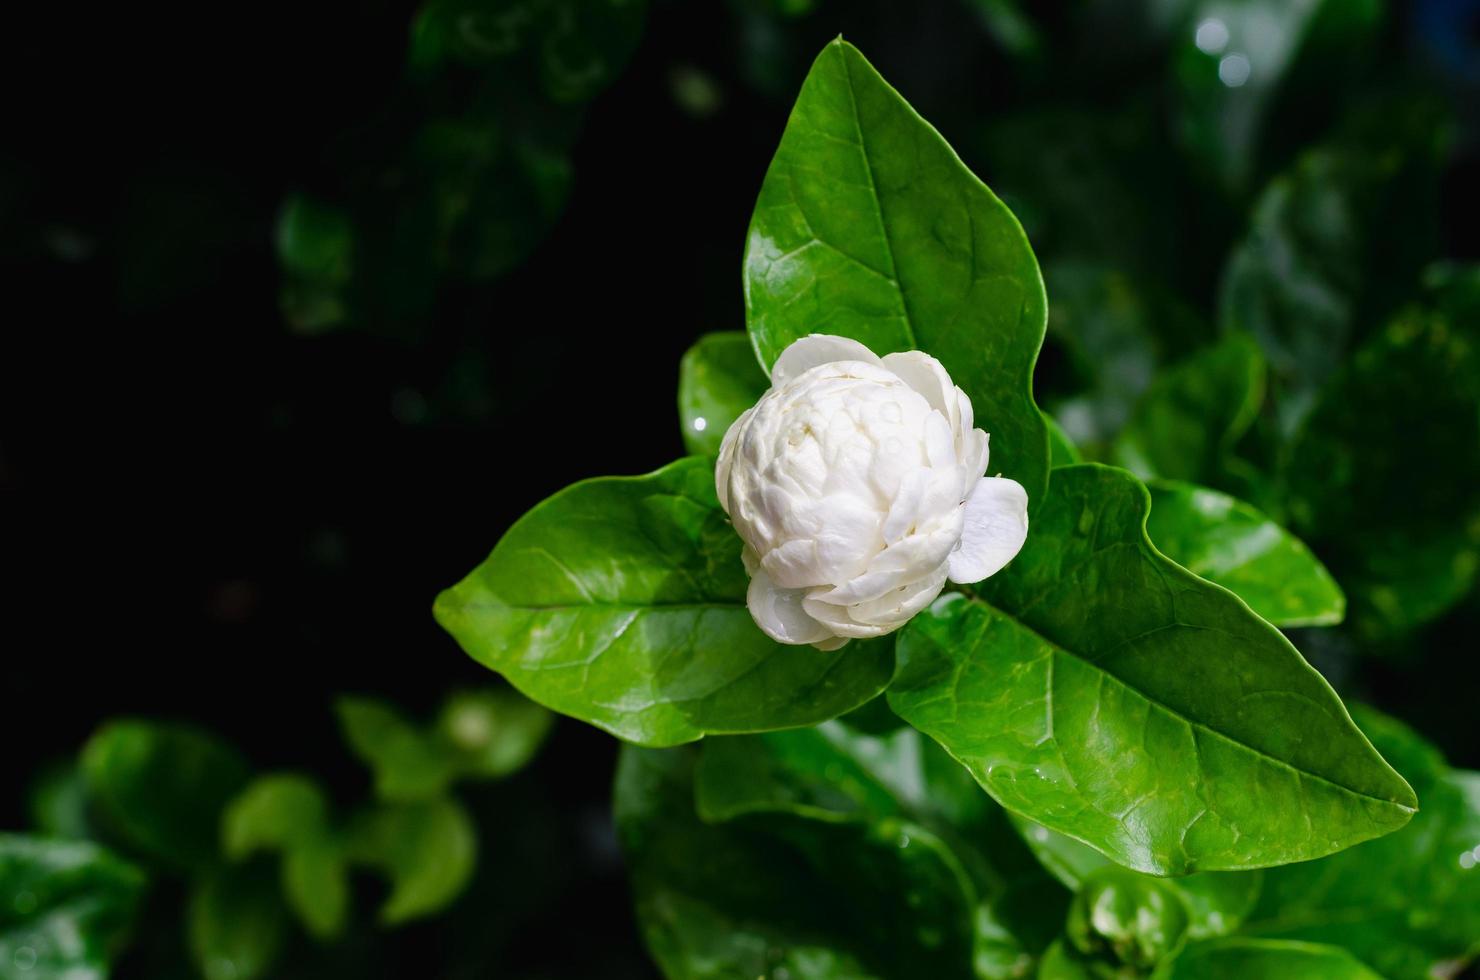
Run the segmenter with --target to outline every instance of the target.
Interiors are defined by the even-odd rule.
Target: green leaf
[[[898,642],[899,669],[888,695],[894,711],[943,745],[1006,808],[1090,844],[1127,867],[1160,875],[1250,868],[1314,858],[1395,830],[1409,820],[1417,804],[1412,791],[1353,725],[1333,691],[1282,636],[1227,591],[1206,583],[1157,554],[1144,534],[1149,495],[1131,475],[1107,466],[1085,465],[1055,469],[1052,496],[1035,520],[1026,545],[1007,572],[986,582],[985,598],[947,595],[905,627]]]
[[[1368,99],[1361,104],[1371,120],[1359,120],[1335,141],[1303,153],[1289,169],[1268,184],[1255,204],[1247,236],[1232,252],[1223,273],[1218,300],[1220,327],[1254,336],[1266,356],[1280,435],[1288,437],[1297,432],[1318,390],[1343,364],[1352,345],[1387,320],[1397,306],[1410,300],[1419,270],[1437,254],[1437,174],[1444,158],[1443,114],[1416,100]]]
[[[971,887],[938,838],[905,820],[827,823],[772,812],[706,825],[694,812],[694,753],[692,749],[646,750],[627,746],[619,762],[615,798],[617,825],[632,874],[639,922],[644,938],[665,975],[671,978],[789,976],[806,978],[971,977],[973,912],[960,901]]]
[[[1480,334],[1438,312],[1409,310],[1360,350],[1324,390],[1292,450],[1287,475],[1292,523],[1326,560],[1349,594],[1353,622],[1371,636],[1408,630],[1440,615],[1471,590],[1480,561],[1480,463]]]
[[[1141,975],[1180,949],[1188,934],[1188,912],[1177,890],[1167,881],[1111,865],[1094,872],[1084,883],[1070,907],[1065,932],[1074,953],[1117,970],[1126,969],[1134,975]]]
[[[902,943],[912,943],[922,931],[939,940],[918,955],[936,957],[947,949],[966,950],[959,963],[972,959],[986,976],[1016,976],[1045,948],[1063,914],[1069,897],[1037,865],[1015,837],[1004,812],[983,795],[967,771],[933,743],[908,727],[872,737],[833,721],[816,728],[754,736],[705,740],[695,774],[695,801],[700,818],[711,823],[771,815],[770,829],[808,852],[810,860],[834,855],[843,864],[876,861],[887,867],[906,859],[897,851],[914,848],[908,858],[916,867],[905,907],[890,914],[901,923]],[[838,841],[862,838],[850,860]],[[818,867],[818,872],[844,877],[856,871]],[[803,833],[791,824],[799,819],[816,825]],[[846,827],[847,832],[828,837],[827,827]]]
[[[1226,934],[1235,930],[1251,912],[1260,893],[1263,871],[1207,872],[1166,880],[1179,895],[1187,911],[1187,936],[1196,939]],[[1063,884],[1076,891],[1093,875],[1113,865],[1102,853],[1077,840],[1053,831],[1024,817],[1013,815],[1012,820],[1029,848],[1043,865]]]
[[[94,844],[0,833],[0,960],[0,980],[34,980],[53,977],[103,978],[126,939],[146,883],[142,871]]]
[[[288,850],[305,845],[323,836],[328,820],[328,806],[321,789],[311,778],[297,774],[274,774],[257,778],[227,806],[222,819],[223,849],[227,857],[237,860],[263,849]]]
[[[1051,417],[1045,416],[1045,420],[1048,426],[1050,441],[1050,454],[1053,467],[1072,465],[1085,461],[1078,449],[1061,426]]]
[[[1389,836],[1309,864],[1292,865],[1266,872],[1264,893],[1244,929],[1251,934],[1334,944],[1347,949],[1390,980],[1423,980],[1434,975],[1439,963],[1461,960],[1480,951],[1480,781],[1480,773],[1449,770],[1436,750],[1404,725],[1369,708],[1354,705],[1354,714],[1374,743],[1403,771],[1416,790],[1423,806],[1408,826]]]
[[[477,842],[473,822],[463,807],[455,801],[446,798],[399,804],[383,804],[362,815],[350,831],[346,852],[353,862],[376,868],[388,877],[393,889],[379,912],[383,924],[396,925],[437,912],[456,899],[467,885],[476,864]]]
[[[496,779],[507,776],[524,767],[541,748],[553,725],[556,716],[530,700],[510,690],[482,690],[461,692],[451,695],[441,709],[437,722],[437,734],[454,755],[458,775],[463,778]]]
[[[372,698],[345,696],[337,699],[335,706],[344,736],[354,753],[374,771],[376,794],[381,800],[395,801],[426,799],[440,795],[451,783],[456,773],[455,761],[442,744],[408,721],[392,706]]]
[[[276,961],[286,934],[287,916],[269,865],[254,863],[220,869],[195,884],[187,910],[187,928],[190,950],[196,966],[205,980],[249,980],[266,975]]]
[[[348,916],[350,896],[345,859],[337,842],[330,840],[317,840],[294,848],[284,855],[281,872],[284,894],[291,909],[310,934],[320,939],[333,939],[342,932]]]
[[[534,508],[506,533],[491,555],[458,585],[440,594],[434,611],[440,624],[477,660],[504,675],[522,693],[550,709],[587,721],[624,739],[646,745],[673,745],[712,734],[749,732],[809,725],[840,715],[870,699],[887,685],[893,666],[891,638],[852,644],[830,653],[777,645],[756,627],[744,602],[748,583],[740,557],[741,541],[716,503],[711,461],[692,456],[643,477],[594,479],[573,485]]]
[[[685,353],[680,365],[678,400],[682,433],[686,450],[693,455],[716,456],[725,433],[739,415],[754,405],[769,387],[769,379],[757,362],[749,337],[741,331],[706,334]]]
[[[87,787],[79,765],[69,762],[45,768],[33,782],[27,796],[27,808],[33,826],[47,836],[74,839],[90,839],[95,835],[93,825],[88,813]]]
[[[1149,485],[1153,505],[1147,523],[1147,534],[1162,553],[1195,574],[1234,592],[1265,620],[1282,628],[1340,623],[1345,611],[1345,597],[1326,569],[1299,540],[1250,505],[1214,490],[1174,481],[1157,481]]]
[[[215,737],[191,727],[139,720],[121,720],[108,723],[89,740],[82,753],[82,767],[90,795],[105,825],[128,846],[175,869],[203,869],[217,863],[221,812],[245,785],[250,774],[245,760],[230,746]]]
[[[1232,334],[1215,346],[1161,373],[1143,395],[1113,448],[1116,461],[1144,479],[1154,477],[1210,482],[1220,475],[1235,443],[1254,421],[1264,397],[1264,363],[1257,346],[1247,336]]]
[[[1178,956],[1155,971],[1151,980],[1244,980],[1255,977],[1265,980],[1383,980],[1342,948],[1308,943],[1251,939],[1236,937],[1191,944]]]
[[[1046,298],[1036,259],[1016,218],[964,165],[936,130],[918,116],[853,47],[837,39],[822,51],[807,77],[760,192],[747,239],[744,273],[748,328],[763,361],[768,367],[791,341],[815,332],[856,338],[878,354],[919,348],[937,357],[972,401],[977,421],[993,437],[991,470],[1021,482],[1036,508],[1047,482],[1048,448],[1045,424],[1032,399],[1032,372],[1045,332]]]

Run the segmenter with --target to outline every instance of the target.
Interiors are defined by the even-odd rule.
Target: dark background
[[[682,453],[673,398],[679,356],[701,332],[744,327],[739,264],[751,205],[811,54],[842,32],[973,162],[974,122],[1030,98],[1064,96],[1089,106],[1159,96],[1165,60],[1105,31],[1091,45],[1070,4],[1033,5],[1043,31],[1079,56],[1024,78],[963,3],[825,3],[810,16],[786,21],[775,72],[758,84],[746,61],[756,42],[735,4],[655,1],[634,57],[615,83],[588,105],[572,150],[574,187],[563,215],[520,267],[487,283],[443,281],[425,312],[392,327],[368,323],[314,335],[290,329],[281,312],[274,226],[285,197],[304,188],[331,193],[344,178],[343,133],[394,129],[413,3],[332,3],[32,11],[9,34],[0,191],[6,309],[0,333],[0,554],[4,555],[0,826],[23,826],[25,785],[46,762],[73,754],[102,718],[133,713],[199,722],[239,744],[258,767],[313,770],[345,801],[365,795],[369,780],[343,748],[330,705],[336,692],[378,693],[425,717],[448,690],[491,681],[431,620],[431,598],[482,559],[504,528],[533,503],[582,476],[647,472]],[[535,766],[512,781],[473,792],[484,847],[476,889],[449,917],[337,955],[359,975],[647,976],[651,970],[639,946],[606,808],[616,742],[588,727],[565,721]],[[1396,662],[1373,669],[1365,695],[1424,728],[1458,764],[1480,765],[1470,718],[1449,708],[1456,681]],[[1466,138],[1443,173],[1439,213],[1446,255],[1479,256],[1476,146]],[[1394,7],[1381,44],[1389,62],[1422,62],[1432,5]],[[1178,275],[1190,300],[1210,307],[1223,250],[1190,250]],[[673,96],[674,69],[700,69],[723,98],[712,114],[687,112]],[[1194,219],[1227,238],[1242,221],[1233,205],[1206,201]],[[1454,4],[1444,28],[1475,44],[1480,14]],[[1472,643],[1473,611],[1453,620],[1431,642]],[[1048,349],[1038,384],[1051,386],[1061,366]],[[1321,117],[1284,120],[1292,143]],[[1138,152],[1177,153],[1167,140]]]

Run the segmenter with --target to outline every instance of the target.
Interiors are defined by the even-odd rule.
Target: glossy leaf
[[[476,864],[477,842],[472,820],[461,805],[450,799],[435,799],[411,803],[383,804],[362,815],[350,831],[346,853],[353,862],[374,867],[391,880],[391,892],[379,913],[382,922],[391,926],[435,913],[456,899],[467,885]]]
[[[1435,618],[1468,593],[1480,568],[1480,498],[1473,490],[1480,482],[1480,333],[1437,312],[1409,310],[1364,346],[1323,391],[1292,451],[1288,472],[1291,524],[1321,553],[1346,589],[1355,623],[1371,636],[1402,631]]]
[[[1283,628],[1340,623],[1345,611],[1345,597],[1326,569],[1303,543],[1250,505],[1212,489],[1174,481],[1155,481],[1148,486],[1153,502],[1146,530],[1158,550],[1188,570],[1235,593],[1266,621]]]
[[[146,884],[141,870],[93,844],[0,833],[0,961],[0,980],[23,980],[58,977],[99,980],[107,975],[112,961],[126,939]]]
[[[206,869],[218,860],[220,816],[225,806],[246,784],[249,773],[245,760],[230,746],[208,734],[186,726],[138,720],[120,720],[105,725],[89,741],[82,751],[82,767],[90,795],[106,827],[132,848],[177,869]]]
[[[1073,465],[1084,461],[1081,453],[1062,427],[1053,418],[1045,416],[1048,425],[1050,440],[1050,455],[1053,466],[1062,466]]]
[[[1250,934],[1335,944],[1347,949],[1389,980],[1422,980],[1433,975],[1438,965],[1480,952],[1480,773],[1449,770],[1437,752],[1403,724],[1359,705],[1353,713],[1380,750],[1409,778],[1421,801],[1421,809],[1408,826],[1391,835],[1316,862],[1268,870],[1263,894],[1245,929]]]
[[[1054,492],[1009,572],[988,581],[983,599],[947,595],[906,627],[898,642],[899,669],[888,698],[896,713],[941,743],[1007,808],[1090,844],[1127,867],[1158,874],[1250,868],[1314,858],[1392,831],[1406,823],[1417,806],[1412,791],[1354,727],[1334,692],[1281,635],[1226,591],[1204,582],[1157,554],[1144,534],[1149,497],[1133,476],[1113,468],[1085,464],[1054,471]]]
[[[257,778],[227,806],[222,819],[223,851],[235,861],[263,849],[288,850],[313,842],[325,833],[328,817],[328,806],[321,789],[310,778],[296,774],[276,774]]]
[[[220,869],[196,883],[191,894],[187,911],[187,929],[190,951],[203,980],[251,980],[268,975],[279,955],[286,932],[287,918],[276,880],[267,864],[255,863]]]
[[[1034,507],[1041,499],[1047,478],[1048,448],[1045,425],[1032,399],[1032,372],[1045,331],[1046,297],[1037,263],[1017,219],[964,165],[936,130],[917,115],[852,46],[838,39],[823,49],[807,77],[760,192],[747,239],[744,273],[748,328],[763,361],[769,366],[789,343],[812,332],[856,338],[878,354],[919,348],[938,358],[972,400],[977,424],[991,433],[991,471],[1023,484]]]
[[[507,689],[458,692],[447,699],[438,716],[437,734],[453,754],[459,778],[495,779],[510,775],[525,766],[541,748],[553,725],[556,716],[530,700]]]
[[[1094,961],[1116,971],[1127,970],[1138,976],[1178,951],[1188,936],[1188,912],[1179,894],[1168,881],[1111,865],[1096,871],[1086,880],[1071,905],[1064,932],[1076,955]]]
[[[1233,333],[1221,343],[1161,373],[1143,395],[1114,447],[1116,461],[1144,479],[1154,477],[1207,482],[1218,477],[1235,442],[1252,424],[1264,397],[1264,364],[1257,346],[1247,337]]]
[[[1179,955],[1152,973],[1152,980],[1245,980],[1254,976],[1264,980],[1383,980],[1346,951],[1337,947],[1307,943],[1251,939],[1236,937],[1191,944]]]
[[[804,726],[846,713],[884,689],[893,668],[891,639],[857,643],[829,653],[778,645],[761,633],[745,605],[747,580],[740,558],[741,542],[716,502],[711,462],[692,456],[644,477],[594,479],[573,485],[531,510],[506,533],[491,555],[462,582],[437,597],[436,618],[474,658],[502,674],[525,695],[551,709],[585,720],[622,738],[650,746],[693,741],[707,733],[734,733]]]
[[[1179,895],[1187,912],[1187,936],[1196,939],[1227,934],[1234,931],[1252,911],[1260,893],[1263,871],[1241,871],[1237,872],[1204,872],[1166,880]],[[1103,854],[1078,840],[1051,830],[1026,818],[1014,815],[1012,820],[1029,848],[1043,865],[1063,884],[1076,891],[1092,876],[1113,865]]]
[[[682,434],[686,450],[693,455],[716,456],[727,429],[739,415],[754,405],[769,387],[769,379],[758,363],[749,338],[743,331],[706,334],[685,353],[680,365],[678,401]]]

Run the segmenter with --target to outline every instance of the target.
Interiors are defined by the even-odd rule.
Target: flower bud
[[[1027,495],[1016,481],[984,476],[988,461],[988,435],[974,426],[972,405],[937,360],[917,350],[878,357],[855,340],[812,334],[791,344],[774,363],[771,389],[726,431],[715,470],[718,498],[744,542],[743,559],[751,577],[747,605],[760,628],[778,642],[835,649],[851,639],[883,635],[899,628],[939,594],[947,581],[972,584],[997,572],[1019,552],[1027,533]]]

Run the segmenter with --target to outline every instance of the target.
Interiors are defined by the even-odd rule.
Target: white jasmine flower
[[[772,388],[726,431],[716,468],[717,497],[745,543],[743,555],[751,580],[746,603],[759,627],[778,642],[836,649],[851,638],[880,636],[899,628],[940,594],[946,582],[973,583],[996,573],[1018,553],[1027,535],[1027,494],[1014,480],[984,476],[988,461],[988,433],[973,427],[973,406],[936,359],[918,350],[879,357],[855,340],[812,334],[789,345],[772,367]]]

